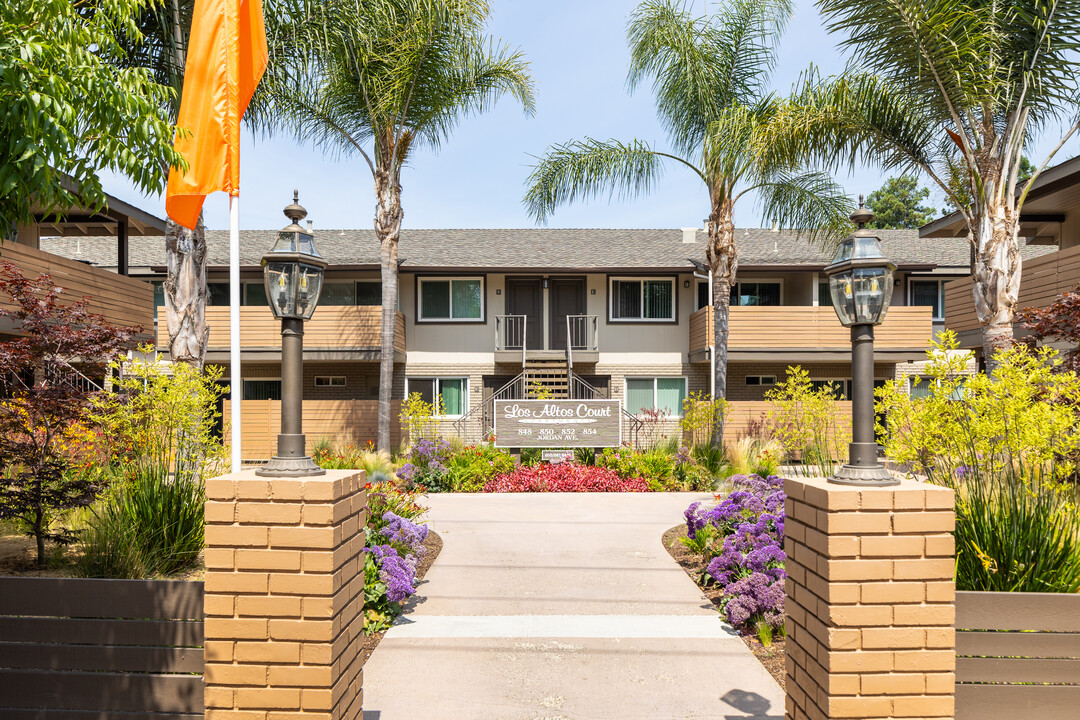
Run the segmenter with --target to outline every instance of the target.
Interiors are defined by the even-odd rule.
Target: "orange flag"
[[[268,55],[261,0],[196,0],[187,52],[183,92],[176,126],[190,130],[190,135],[176,138],[174,147],[191,165],[186,172],[171,168],[166,193],[166,212],[176,223],[194,230],[207,193],[221,190],[235,196],[239,189],[239,129],[240,121],[266,68]]]

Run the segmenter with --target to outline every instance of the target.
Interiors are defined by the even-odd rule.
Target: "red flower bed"
[[[532,467],[520,467],[510,473],[499,475],[484,485],[483,492],[648,492],[648,483],[642,478],[621,478],[617,473],[610,469],[570,463],[555,465],[540,465]]]

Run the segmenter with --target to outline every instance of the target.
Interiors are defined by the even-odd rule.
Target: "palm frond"
[[[651,150],[646,143],[636,140],[626,143],[613,140],[603,141],[587,138],[551,147],[539,160],[526,182],[527,188],[524,203],[530,215],[540,222],[545,221],[558,206],[582,199],[598,197],[606,191],[610,196],[631,197],[648,192],[662,174],[664,155]]]
[[[842,188],[830,175],[819,172],[793,173],[782,171],[757,187],[763,216],[771,219],[781,227],[795,230],[801,234],[805,234],[814,242],[824,245],[837,241],[851,231],[849,216],[855,205]]]

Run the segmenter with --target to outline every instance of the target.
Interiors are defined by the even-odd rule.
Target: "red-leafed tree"
[[[69,299],[47,274],[29,280],[12,264],[0,261],[0,298],[14,305],[13,309],[0,308],[0,322],[17,332],[16,337],[0,343],[0,518],[18,518],[37,541],[37,563],[44,563],[46,539],[65,544],[73,539],[69,531],[51,529],[51,520],[56,512],[90,504],[100,489],[84,477],[68,471],[69,461],[60,445],[66,428],[80,421],[87,409],[91,393],[74,368],[74,364],[89,376],[103,376],[106,365],[130,344],[139,329],[117,327],[87,309],[87,299]]]
[[[1066,343],[1071,347],[1061,353],[1062,367],[1075,372],[1080,372],[1080,284],[1075,289],[1058,295],[1052,304],[1043,308],[1027,307],[1017,313],[1017,322],[1031,334],[1024,341],[1032,345],[1044,343],[1048,341]]]

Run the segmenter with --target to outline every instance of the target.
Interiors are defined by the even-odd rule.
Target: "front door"
[[[508,315],[525,315],[524,327],[519,320],[508,320],[505,339],[508,349],[521,348],[521,336],[524,331],[527,349],[543,349],[542,294],[542,282],[540,278],[522,278],[508,277],[506,281],[506,307]]]
[[[585,278],[551,278],[549,287],[551,312],[550,339],[550,348],[557,350],[565,350],[567,346],[567,315],[583,315],[586,311],[586,285]]]

